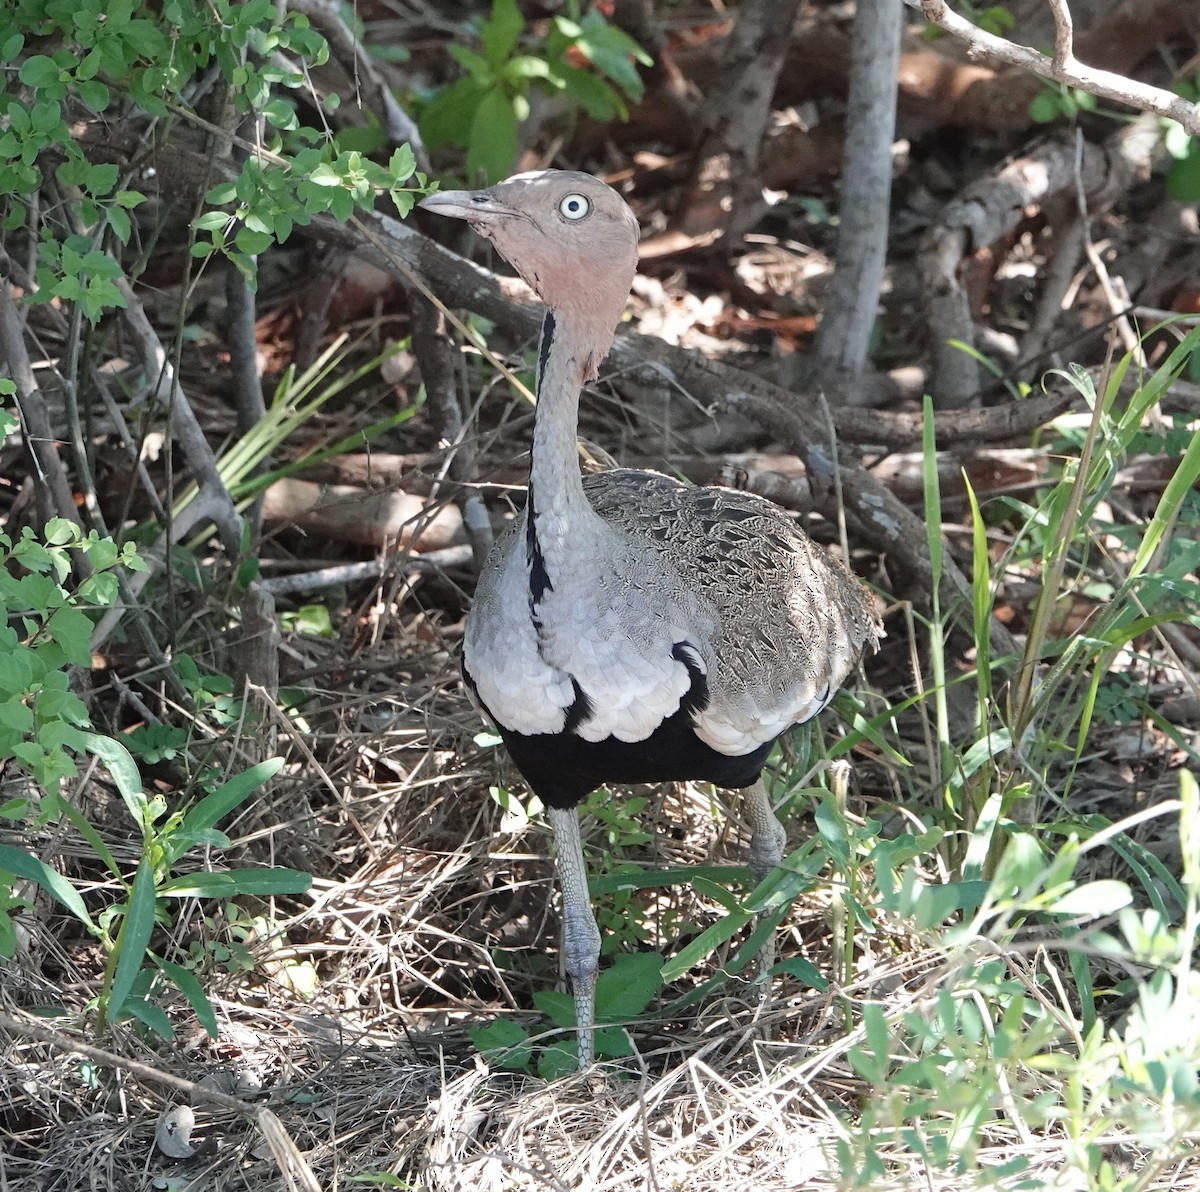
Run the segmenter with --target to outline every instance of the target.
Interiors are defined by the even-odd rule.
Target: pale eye
[[[582,219],[590,213],[590,202],[584,195],[573,193],[566,196],[560,201],[559,208],[560,213],[566,218],[573,221]]]

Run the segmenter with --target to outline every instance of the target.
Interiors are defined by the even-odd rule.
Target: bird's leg
[[[774,813],[761,778],[744,791],[745,813],[751,828],[751,836],[748,859],[749,866],[756,880],[760,881],[781,863],[786,839],[785,830]],[[773,966],[775,958],[775,943],[772,935],[764,943],[759,956],[759,972],[765,975]],[[769,983],[763,983],[763,999],[769,998]]]
[[[774,813],[761,778],[744,791],[745,813],[751,828],[751,837],[748,860],[750,868],[755,878],[760,881],[781,863],[787,835]]]
[[[565,971],[570,979],[576,1012],[579,1070],[589,1069],[593,1061],[594,998],[600,948],[600,933],[591,908],[577,812],[573,809],[548,808],[547,812],[556,843],[558,873],[562,892],[562,953]]]

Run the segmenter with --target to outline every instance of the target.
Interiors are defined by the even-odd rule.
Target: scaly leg
[[[773,811],[761,777],[743,792],[745,813],[751,828],[751,838],[748,858],[749,866],[756,879],[760,881],[781,863],[787,835]],[[760,973],[766,974],[774,964],[775,945],[773,936],[765,941],[759,957]],[[769,996],[769,984],[764,984],[763,993],[764,999]]]
[[[589,1069],[593,1061],[594,998],[600,948],[600,933],[591,908],[577,812],[573,809],[547,808],[547,814],[556,842],[557,866],[563,899],[562,950],[564,968],[570,980],[576,1010],[579,1070]]]
[[[752,786],[744,790],[745,813],[751,828],[751,837],[748,860],[750,868],[756,879],[760,881],[780,864],[786,842],[786,833],[774,813],[761,778]]]

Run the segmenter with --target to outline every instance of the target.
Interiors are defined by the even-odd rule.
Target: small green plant
[[[529,116],[529,93],[534,87],[563,96],[573,107],[600,121],[626,115],[622,95],[637,102],[644,90],[634,62],[649,65],[651,60],[630,37],[607,22],[595,7],[580,18],[577,3],[568,5],[569,15],[553,17],[548,35],[533,53],[520,52],[519,43],[525,24],[515,0],[493,0],[491,13],[476,31],[481,53],[456,44],[448,48],[465,75],[436,94],[426,106],[420,120],[422,136],[431,150],[447,144],[465,149],[467,179],[493,182],[511,173],[517,154],[517,126]],[[573,59],[587,60],[591,71],[574,63]]]
[[[927,884],[913,861],[880,867],[882,906],[939,933],[945,964],[905,1009],[889,1012],[877,1003],[864,1003],[847,1057],[863,1087],[860,1118],[835,1146],[844,1188],[868,1188],[888,1181],[900,1154],[915,1156],[932,1171],[956,1178],[972,1177],[1001,1188],[1037,1187],[1036,1151],[1012,1147],[1013,1129],[1025,1137],[1058,1135],[1066,1157],[1055,1186],[1087,1188],[1090,1192],[1129,1192],[1155,1186],[1152,1177],[1176,1163],[1185,1139],[1200,1121],[1200,983],[1193,968],[1200,902],[1196,845],[1200,828],[1200,793],[1190,772],[1180,771],[1180,801],[1162,808],[1179,812],[1181,846],[1187,851],[1181,882],[1160,870],[1146,876],[1142,896],[1169,890],[1175,916],[1158,907],[1138,909],[1127,884],[1109,879],[1079,882],[1073,874],[1086,852],[1108,843],[1126,857],[1145,856],[1118,824],[1095,829],[1089,842],[1069,838],[1048,862],[1034,850],[1020,849],[1005,857],[993,883],[956,884],[961,898],[946,898],[947,887]],[[1107,1024],[1080,975],[1097,955],[1131,975],[1112,990],[1129,1009]],[[1121,1171],[1109,1156],[1124,1145],[1141,1154],[1131,1170]],[[1020,948],[1019,933],[1036,923],[1038,949]],[[1069,987],[1055,960],[1064,957],[1075,982]]]
[[[1060,118],[1074,119],[1082,112],[1096,111],[1098,106],[1096,97],[1087,91],[1062,84],[1048,84],[1030,103],[1030,117],[1039,124],[1051,123]]]
[[[598,977],[595,1002],[598,1027],[594,1034],[595,1052],[599,1060],[620,1059],[632,1055],[632,1044],[624,1029],[617,1024],[634,1021],[644,1012],[660,991],[662,959],[655,953],[627,953],[616,958]],[[554,1079],[579,1070],[575,1040],[554,1040],[541,1047],[525,1029],[508,1019],[498,1019],[470,1032],[473,1041],[490,1064],[507,1070],[530,1071],[536,1061],[536,1072],[545,1079]],[[534,1003],[548,1020],[550,1026],[564,1032],[572,1032],[575,1024],[574,1002],[569,994],[546,990],[534,994]]]
[[[76,775],[73,757],[85,751],[85,732],[90,723],[85,705],[69,690],[68,668],[91,668],[91,620],[87,612],[112,606],[118,596],[118,572],[145,568],[131,543],[121,547],[93,532],[85,534],[75,522],[55,517],[39,537],[27,526],[16,540],[0,532],[0,728],[0,760],[14,759],[44,791],[55,792],[61,780]],[[6,803],[0,813],[10,819],[19,819],[28,812],[31,796]],[[18,428],[17,420],[0,408],[0,443]],[[76,585],[70,581],[74,559],[84,560],[90,573]],[[12,392],[12,381],[0,380],[0,394]]]
[[[105,765],[141,839],[140,859],[131,878],[95,828],[68,800],[53,796],[53,809],[73,826],[112,877],[119,895],[94,916],[73,883],[29,851],[0,843],[0,876],[5,876],[10,890],[14,877],[36,883],[68,911],[103,946],[107,957],[100,990],[93,1003],[98,1034],[122,1017],[134,1017],[164,1039],[174,1036],[170,1021],[155,999],[162,980],[181,991],[209,1035],[217,1037],[217,1019],[203,986],[191,968],[162,956],[150,946],[156,929],[171,924],[170,901],[191,898],[230,900],[245,895],[260,897],[302,893],[312,881],[308,874],[285,868],[254,867],[177,873],[180,862],[192,851],[227,848],[231,841],[215,826],[277,772],[282,762],[275,758],[236,775],[190,807],[170,810],[163,796],[145,797],[135,762],[122,744],[112,738],[89,733],[85,742],[89,751]]]
[[[694,866],[647,870],[620,855],[650,839],[632,813],[642,810],[644,799],[616,803],[608,792],[599,791],[583,803],[581,811],[600,820],[612,852],[604,851],[594,862],[589,879],[594,911],[602,931],[604,959],[597,983],[595,1049],[599,1060],[621,1059],[632,1055],[630,1037],[617,1024],[634,1024],[654,1002],[663,1000],[669,986],[700,966],[742,932],[747,936],[711,977],[662,1007],[666,1014],[707,998],[757,960],[766,939],[776,930],[798,896],[818,885],[828,857],[819,838],[808,841],[786,859],[784,864],[741,898],[729,888],[734,882],[747,880],[747,872],[739,866]],[[534,1070],[548,1080],[577,1070],[575,1039],[540,1044],[537,1036],[509,1019],[497,1019],[471,1031],[472,1039],[491,1064],[515,1070]],[[696,937],[665,962],[654,952],[633,951],[648,938],[640,895],[649,890],[686,885],[717,910],[712,922],[704,927],[660,921],[658,928],[668,934],[686,931]],[[563,993],[541,990],[532,998],[547,1020],[546,1027],[572,1032],[575,1025],[573,998]],[[492,788],[492,796],[504,810],[508,831],[522,831],[529,818],[516,796],[501,788]],[[771,971],[786,973],[808,985],[822,988],[823,980],[810,963],[791,959]]]
[[[118,571],[145,568],[131,542],[120,548],[111,539],[84,532],[73,522],[59,517],[48,522],[40,539],[27,527],[16,541],[0,532],[0,760],[29,775],[24,790],[0,806],[0,814],[18,843],[0,842],[0,955],[13,956],[17,938],[12,918],[30,905],[17,891],[17,881],[34,882],[72,914],[106,951],[101,989],[94,1002],[98,1029],[122,1016],[134,1016],[161,1035],[170,1036],[170,1022],[155,1001],[156,984],[164,980],[183,992],[207,1030],[216,1035],[215,1014],[195,974],[149,948],[156,926],[170,924],[169,900],[187,897],[229,898],[302,892],[311,879],[292,870],[264,868],[178,874],[179,863],[193,850],[229,847],[229,840],[215,826],[279,769],[280,762],[265,763],[218,784],[192,806],[170,809],[162,796],[147,798],[134,760],[121,741],[92,732],[87,708],[69,686],[69,668],[90,668],[92,616],[118,599]],[[104,763],[141,840],[136,871],[131,878],[100,834],[63,790],[67,781],[78,776],[76,758],[89,755]],[[72,881],[42,860],[22,837],[64,822],[76,830],[114,882],[116,893],[95,915]],[[158,730],[145,741],[145,755],[169,756],[187,747],[176,731]],[[210,714],[219,718],[229,694],[211,693]],[[0,434],[12,434],[19,424],[0,409]],[[90,573],[77,583],[72,580],[72,562],[83,559]],[[207,690],[197,670],[191,690]],[[223,713],[232,720],[236,710],[226,706]],[[3,381],[0,391],[11,391],[12,382]]]
[[[79,6],[52,1],[4,6],[0,13],[0,65],[6,77],[0,100],[0,234],[30,227],[37,236],[36,284],[25,301],[73,303],[94,324],[110,309],[124,307],[122,251],[139,243],[134,216],[148,200],[114,162],[93,162],[78,138],[72,104],[114,123],[136,114],[164,127],[177,120],[211,126],[192,105],[195,95],[222,88],[236,113],[261,115],[263,132],[234,178],[209,189],[208,210],[197,219],[192,255],[200,260],[221,252],[253,283],[258,253],[289,238],[293,229],[328,211],[344,221],[356,210],[370,210],[378,194],[387,193],[402,216],[427,188],[407,145],[397,148],[386,166],[338,145],[327,129],[301,126],[294,96],[301,95],[325,110],[336,106],[337,97],[316,95],[309,71],[328,60],[328,45],[303,15],[282,10],[270,0],[175,0],[162,6],[135,0],[83,0]],[[53,220],[36,198],[46,174],[52,174],[59,193]],[[203,88],[193,85],[199,75],[209,79]]]
[[[910,1160],[965,1186],[1042,1187],[1036,1150],[1013,1154],[1012,1137],[1057,1138],[1065,1158],[1056,1186],[1123,1192],[1152,1188],[1200,1117],[1200,1033],[1193,959],[1200,904],[1196,847],[1200,802],[1192,772],[1179,770],[1180,799],[1117,823],[1073,811],[1069,800],[1083,757],[1103,746],[1095,731],[1111,719],[1148,719],[1176,741],[1187,764],[1200,769],[1200,754],[1137,693],[1136,669],[1155,633],[1166,622],[1196,619],[1199,607],[1196,482],[1200,475],[1200,434],[1192,426],[1146,431],[1147,415],[1200,347],[1200,331],[1192,330],[1130,394],[1123,388],[1133,357],[1120,359],[1099,388],[1080,368],[1065,371],[1092,410],[1090,422],[1056,443],[1059,474],[1037,505],[1001,498],[984,505],[967,485],[973,596],[966,618],[974,630],[974,668],[955,668],[946,656],[945,611],[936,597],[927,622],[929,671],[917,695],[872,722],[888,737],[907,706],[921,713],[935,799],[931,812],[906,815],[905,831],[884,836],[878,820],[852,823],[827,804],[817,824],[836,865],[839,898],[855,926],[849,946],[867,949],[880,917],[893,915],[926,935],[945,963],[902,1008],[842,998],[855,1037],[847,1058],[861,1083],[860,1107],[831,1156],[846,1187],[890,1186]],[[1121,525],[1107,511],[1124,462],[1133,450],[1167,454],[1174,465],[1148,521]],[[994,604],[1012,573],[1035,579],[1036,596],[1020,658],[995,658],[990,634]],[[1132,834],[1133,823],[1178,809],[1183,879]],[[925,510],[935,583],[944,562],[932,414],[927,407]],[[945,693],[953,682],[972,684],[976,716],[951,719]],[[1087,592],[1095,609],[1086,624],[1060,628],[1058,609]],[[1139,1155],[1132,1174],[1111,1161],[1122,1145]],[[1008,549],[997,558],[990,528],[1001,528]],[[1104,851],[1103,874],[1084,865]]]

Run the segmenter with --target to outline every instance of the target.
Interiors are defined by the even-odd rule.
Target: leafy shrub
[[[600,121],[627,114],[621,94],[637,102],[644,90],[634,62],[649,65],[651,60],[629,36],[606,22],[595,7],[580,19],[577,15],[553,17],[547,38],[532,53],[520,53],[519,43],[525,24],[515,0],[494,0],[490,16],[475,32],[481,52],[455,44],[448,48],[465,75],[433,96],[420,117],[421,134],[431,150],[447,144],[466,150],[466,171],[469,181],[495,182],[511,172],[517,157],[517,125],[529,116],[529,93],[533,87],[561,95],[572,108]],[[573,59],[587,60],[595,73],[575,64]]]
[[[156,925],[170,923],[169,900],[194,897],[221,899],[302,892],[311,883],[308,875],[280,868],[252,868],[192,873],[178,873],[180,863],[193,849],[229,848],[229,839],[215,827],[281,767],[278,760],[262,763],[224,782],[211,781],[209,792],[191,806],[170,810],[162,795],[146,798],[135,762],[121,741],[92,732],[87,708],[69,686],[70,668],[91,668],[91,614],[117,602],[119,569],[140,570],[145,566],[130,542],[122,548],[64,518],[50,520],[41,539],[26,527],[17,541],[0,532],[0,765],[24,772],[31,782],[0,807],[0,817],[12,825],[27,825],[9,834],[17,843],[0,842],[0,956],[12,957],[18,943],[13,917],[30,908],[18,885],[33,881],[70,913],[102,945],[107,957],[101,989],[94,1001],[98,1030],[120,1016],[134,1016],[165,1038],[171,1036],[170,1022],[156,1002],[156,988],[165,980],[183,992],[209,1034],[216,1035],[216,1019],[204,989],[191,970],[155,953],[150,946]],[[78,776],[76,758],[89,753],[105,765],[127,811],[141,848],[135,874],[130,877],[100,834],[65,792],[65,782]],[[64,822],[75,830],[113,880],[114,894],[95,915],[73,882],[39,857],[31,839],[43,828]],[[162,756],[183,746],[177,733],[158,732],[147,745]],[[73,557],[87,560],[91,574],[76,584],[71,577]],[[0,409],[0,431],[5,437],[17,429],[16,419]]]

